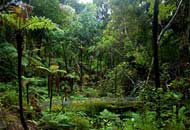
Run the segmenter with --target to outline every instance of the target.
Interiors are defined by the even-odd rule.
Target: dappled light
[[[190,4],[189,0],[1,0],[0,3],[0,130],[190,130],[190,17]]]

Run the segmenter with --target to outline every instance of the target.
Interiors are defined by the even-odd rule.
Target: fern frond
[[[56,28],[56,26],[51,20],[44,17],[39,17],[35,16],[33,17],[32,17],[27,21],[25,25],[22,26],[22,29],[32,30],[41,29],[47,29],[51,30]]]

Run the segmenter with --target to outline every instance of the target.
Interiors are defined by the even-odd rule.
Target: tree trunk
[[[190,1],[189,0],[185,0],[187,1],[187,7],[186,8],[188,9],[186,9],[188,13],[187,14],[187,29],[186,33],[187,37],[187,43],[189,48],[190,38]],[[189,60],[190,57],[188,57],[188,61],[190,62],[190,58]],[[189,54],[189,53],[188,52],[188,54]]]
[[[160,82],[159,67],[158,51],[158,20],[159,4],[159,0],[155,0],[154,7],[153,21],[153,25],[152,30],[153,36],[152,38],[153,42],[152,40],[153,56],[154,60],[153,61],[154,67],[155,83],[156,91],[160,86]],[[157,106],[156,111],[156,117],[158,121],[159,123],[160,121],[159,122],[160,118],[160,96],[158,95],[156,102]],[[159,124],[158,122],[158,128],[162,127],[161,126],[160,122]]]
[[[24,130],[28,130],[28,128],[24,118],[23,110],[23,106],[22,93],[22,76],[21,78],[22,74],[22,49],[23,37],[20,30],[19,29],[16,33],[17,50],[18,56],[18,75],[19,91],[19,104],[20,112],[19,110],[20,114],[20,117],[21,123],[24,129]]]
[[[53,92],[53,87],[52,82],[51,80],[51,84],[49,90],[50,88],[50,111],[51,113],[52,104]],[[52,79],[52,75],[50,76],[51,78]]]
[[[159,5],[159,0],[155,0],[154,9],[153,24],[152,30],[153,36],[152,46],[153,48],[153,54],[154,62],[153,60],[154,68],[155,80],[155,84],[156,88],[159,88],[160,86],[160,79],[159,70],[159,66],[158,51],[158,46],[157,42],[158,36],[158,15],[159,7],[158,9]]]
[[[64,45],[62,45],[64,53],[64,55],[63,60],[64,58],[66,72],[69,73],[68,66],[68,62],[66,53],[66,49]]]
[[[80,91],[82,91],[83,81],[83,69],[82,65],[83,59],[83,49],[82,51],[83,47],[81,45],[80,52]]]
[[[51,74],[48,74],[48,97],[50,97],[50,92],[51,94],[50,90],[51,92],[51,86],[52,82],[51,84],[52,81]],[[51,54],[49,54],[49,69],[51,65]]]
[[[117,76],[117,67],[115,68],[116,70],[115,71],[114,84],[115,94],[115,98],[117,98],[117,79],[118,81]]]
[[[26,85],[26,89],[27,97],[26,95],[27,101],[27,105],[29,105],[29,83],[27,83]]]

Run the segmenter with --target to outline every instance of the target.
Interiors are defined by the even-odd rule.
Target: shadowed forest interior
[[[1,0],[0,3],[0,130],[112,130],[190,130],[190,0],[85,0]]]

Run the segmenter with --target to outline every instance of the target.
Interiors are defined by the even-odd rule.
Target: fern
[[[56,26],[51,20],[44,17],[40,17],[35,16],[33,17],[32,17],[26,22],[27,23],[22,26],[23,29],[31,30],[42,29],[47,29],[51,30],[56,28]]]
[[[14,27],[15,28],[19,28],[19,23],[18,25],[19,18],[15,15],[17,14],[0,13],[1,20],[5,22],[4,23],[8,24],[9,25]]]
[[[65,70],[61,70],[60,71],[59,66],[55,65],[52,65],[48,68],[42,66],[38,66],[37,69],[43,70],[45,73],[49,73],[54,74],[59,72],[62,73],[66,73],[66,71]]]
[[[5,42],[6,43],[1,43],[0,46],[0,54],[2,57],[6,57],[4,56],[11,58],[16,58],[17,56],[17,50],[16,49],[12,44]]]
[[[51,30],[56,28],[56,25],[49,19],[44,17],[40,17],[34,16],[29,19],[26,21],[22,21],[16,14],[12,13],[13,14],[4,13],[0,13],[0,16],[2,20],[3,21],[7,24],[15,28],[15,29],[28,30],[44,29],[48,29]]]

